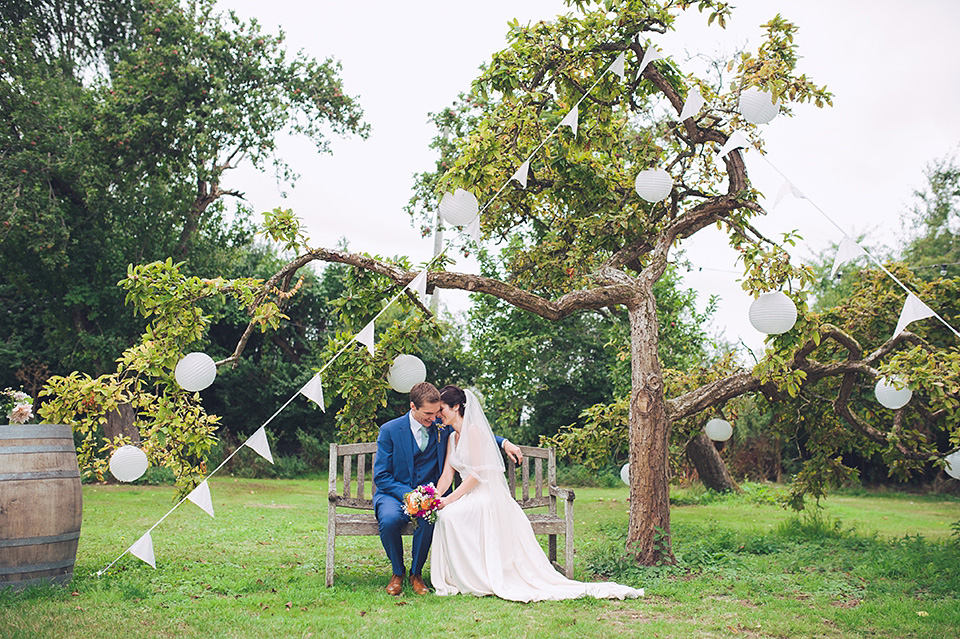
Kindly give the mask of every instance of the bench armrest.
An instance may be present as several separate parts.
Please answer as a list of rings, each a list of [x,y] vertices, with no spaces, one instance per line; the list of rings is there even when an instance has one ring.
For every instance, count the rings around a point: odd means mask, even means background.
[[[571,502],[575,500],[575,494],[573,490],[561,488],[550,485],[549,490],[550,494],[558,498]]]

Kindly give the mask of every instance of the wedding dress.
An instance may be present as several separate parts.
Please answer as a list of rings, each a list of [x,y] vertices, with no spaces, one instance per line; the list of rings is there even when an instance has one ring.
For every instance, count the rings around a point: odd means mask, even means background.
[[[438,595],[471,594],[479,596],[494,595],[504,599],[524,602],[578,598],[584,596],[619,599],[642,596],[643,590],[609,582],[586,583],[570,580],[555,570],[541,548],[523,511],[509,493],[502,459],[487,421],[474,395],[466,390],[467,400],[465,414],[459,438],[451,436],[448,442],[447,458],[462,478],[474,475],[480,482],[475,488],[438,512],[431,552],[431,581]]]

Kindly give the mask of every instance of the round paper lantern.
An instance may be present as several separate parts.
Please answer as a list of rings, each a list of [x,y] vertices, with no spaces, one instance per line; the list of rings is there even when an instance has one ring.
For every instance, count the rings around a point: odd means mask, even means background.
[[[193,352],[183,357],[175,367],[175,377],[179,385],[185,390],[192,392],[203,390],[212,384],[216,376],[216,365],[211,357],[203,353]]]
[[[630,468],[629,463],[625,463],[622,467],[620,471],[620,478],[626,485],[630,486]]]
[[[901,378],[888,380],[880,378],[875,387],[875,394],[878,401],[887,408],[895,410],[903,407],[909,402],[912,396],[912,392],[906,385]],[[900,384],[899,390],[894,384],[895,381]]]
[[[467,226],[478,214],[478,202],[475,196],[468,191],[459,188],[453,193],[445,193],[443,196],[439,205],[439,214],[444,221],[453,226]]]
[[[731,424],[725,420],[717,418],[715,418],[708,421],[704,428],[707,435],[711,440],[718,441],[727,441],[732,435],[733,429]]]
[[[394,390],[401,393],[408,393],[415,384],[425,381],[426,376],[426,368],[424,363],[416,356],[405,354],[401,354],[396,357],[387,374],[387,381]]]
[[[779,104],[774,102],[771,93],[755,88],[750,88],[741,93],[739,101],[739,109],[741,113],[747,121],[756,124],[763,124],[771,121],[779,112]]]
[[[640,196],[645,200],[649,202],[658,202],[668,197],[673,187],[673,181],[669,173],[662,169],[646,169],[637,174],[635,181],[635,189]]]
[[[945,457],[946,467],[945,472],[952,477],[956,479],[960,479],[960,450]]]
[[[119,448],[112,454],[109,465],[110,471],[119,481],[126,482],[131,482],[141,477],[148,467],[148,461],[146,455],[140,448],[130,445],[126,445]]]
[[[760,295],[751,305],[749,309],[749,321],[756,330],[771,335],[784,333],[792,329],[796,322],[797,316],[796,305],[788,296],[781,292],[769,292]]]

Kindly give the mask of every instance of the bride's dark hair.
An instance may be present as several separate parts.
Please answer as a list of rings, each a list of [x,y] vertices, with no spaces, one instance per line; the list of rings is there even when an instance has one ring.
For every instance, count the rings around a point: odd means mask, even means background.
[[[462,418],[465,412],[466,399],[466,395],[462,389],[454,385],[448,385],[441,389],[440,394],[441,402],[448,406],[453,407],[459,405],[459,413]]]

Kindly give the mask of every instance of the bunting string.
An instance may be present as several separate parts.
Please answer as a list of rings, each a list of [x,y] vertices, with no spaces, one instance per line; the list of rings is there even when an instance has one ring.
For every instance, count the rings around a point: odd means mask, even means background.
[[[919,299],[914,292],[884,266],[880,260],[867,251],[857,243],[861,253],[865,255],[907,294],[909,302],[911,297],[915,298],[928,309],[930,314],[924,317],[935,317],[948,329],[960,339],[960,332],[949,323],[939,314],[934,311]],[[834,220],[808,195],[806,191],[802,191],[806,200],[831,224],[841,233],[844,239],[851,238],[838,223]],[[794,183],[775,165],[764,154],[760,154],[761,158],[794,189]],[[897,336],[904,326],[899,326],[893,336]],[[923,317],[915,317],[914,319],[923,319]]]

